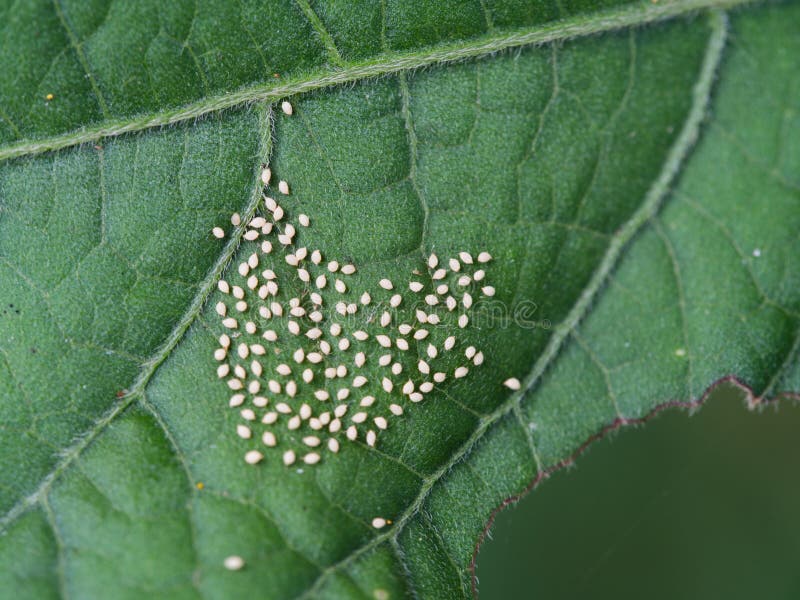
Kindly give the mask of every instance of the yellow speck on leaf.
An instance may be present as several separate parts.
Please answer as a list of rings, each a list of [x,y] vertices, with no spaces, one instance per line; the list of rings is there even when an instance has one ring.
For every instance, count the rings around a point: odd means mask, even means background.
[[[47,101],[52,101],[54,98],[54,94],[50,93],[48,93],[45,98],[46,98]]]

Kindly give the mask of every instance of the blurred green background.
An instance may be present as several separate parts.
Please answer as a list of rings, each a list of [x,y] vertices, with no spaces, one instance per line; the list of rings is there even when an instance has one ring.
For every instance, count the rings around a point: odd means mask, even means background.
[[[686,411],[670,410],[641,427],[626,428],[591,446],[573,468],[557,473],[519,503],[498,515],[491,538],[482,545],[478,562],[480,600],[605,598],[624,599],[800,599],[800,405],[787,401],[752,413],[745,408],[743,393],[730,386],[717,389],[701,411],[690,417]]]

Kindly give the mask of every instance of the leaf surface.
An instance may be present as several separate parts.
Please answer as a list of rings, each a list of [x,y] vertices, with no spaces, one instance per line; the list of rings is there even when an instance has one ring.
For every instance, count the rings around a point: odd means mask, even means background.
[[[0,62],[20,69],[1,89],[0,206],[0,589],[16,597],[276,597],[469,597],[474,544],[493,508],[574,453],[590,437],[610,425],[644,416],[665,402],[697,400],[714,381],[732,374],[765,399],[798,389],[797,347],[800,322],[800,187],[798,47],[796,2],[681,17],[696,4],[596,6],[593,2],[527,14],[517,7],[432,5],[425,13],[406,14],[408,3],[387,3],[384,15],[371,4],[305,3],[260,7],[243,2],[238,20],[227,3],[191,10],[82,4],[5,6],[6,23],[28,23],[47,35],[52,56],[13,37],[22,29],[7,26]],[[238,281],[237,267],[259,248],[229,216],[264,214],[259,176],[263,162],[292,187],[290,196],[277,196],[290,222],[307,213],[312,226],[299,229],[295,243],[356,267],[344,294],[320,289],[327,307],[370,291],[377,305],[391,296],[377,281],[389,277],[404,298],[392,322],[415,319],[407,281],[417,276],[433,287],[424,259],[490,251],[485,278],[498,292],[472,308],[468,328],[446,322],[394,358],[410,374],[430,344],[456,334],[459,346],[436,359],[448,378],[417,404],[393,392],[405,409],[371,447],[361,435],[315,465],[283,466],[279,449],[236,436],[241,417],[212,355],[224,328],[214,305],[233,302],[217,288],[217,280]],[[377,316],[364,307],[350,318],[326,312],[326,324],[340,321],[345,335],[364,329],[367,385],[344,404],[381,391]],[[305,291],[277,250],[258,266],[278,271],[284,300]],[[281,342],[261,360],[268,374],[307,341]],[[471,344],[487,357],[463,378],[452,377]],[[293,94],[293,116],[271,110],[269,100]],[[330,361],[352,361],[359,341],[332,353]],[[228,572],[222,562],[230,554],[245,557],[245,569]],[[264,461],[248,466],[241,457],[255,446],[263,449]],[[500,385],[510,375],[523,381],[517,394]],[[17,64],[14,53],[49,66]],[[214,225],[227,229],[224,241],[209,234]],[[370,525],[376,516],[393,521],[379,530]]]

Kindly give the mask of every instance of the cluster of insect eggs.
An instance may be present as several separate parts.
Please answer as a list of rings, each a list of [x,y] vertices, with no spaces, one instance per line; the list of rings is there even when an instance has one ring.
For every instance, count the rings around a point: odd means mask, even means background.
[[[300,212],[293,222],[282,205],[267,193],[273,188],[271,168],[262,168],[263,210],[244,223],[237,213],[230,219],[252,251],[217,286],[222,297],[215,306],[223,331],[213,357],[218,361],[217,374],[230,389],[229,407],[240,411],[236,434],[244,440],[254,440],[256,424],[264,425],[259,445],[245,452],[244,461],[255,465],[264,459],[263,449],[287,445],[280,455],[286,467],[300,461],[309,466],[321,462],[323,449],[336,454],[343,440],[375,446],[379,432],[388,428],[391,419],[403,415],[409,403],[417,403],[449,378],[460,379],[485,361],[482,351],[460,342],[458,332],[468,327],[475,296],[493,296],[496,290],[486,282],[485,264],[493,259],[487,251],[474,256],[465,250],[445,261],[432,254],[426,260],[427,269],[416,270],[399,286],[388,277],[379,278],[374,289],[355,292],[349,283],[356,271],[355,264],[325,261],[322,252],[301,246],[299,229],[311,227],[310,217]],[[290,196],[289,184],[282,179],[276,186],[280,197]],[[339,316],[364,327],[347,331],[338,320]],[[453,333],[435,343],[432,329],[441,326],[440,332]],[[455,368],[436,369],[442,361],[452,365],[454,356],[459,357]],[[212,235],[221,239],[227,235],[222,227],[215,227]],[[283,112],[292,115],[291,104],[283,103]],[[404,311],[409,318],[400,320],[399,311]],[[416,302],[409,307],[409,292]]]

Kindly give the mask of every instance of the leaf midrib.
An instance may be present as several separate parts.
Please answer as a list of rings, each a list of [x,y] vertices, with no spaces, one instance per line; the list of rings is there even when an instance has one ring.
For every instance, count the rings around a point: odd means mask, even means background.
[[[272,82],[253,85],[228,93],[210,96],[178,108],[121,119],[108,119],[98,124],[44,138],[21,141],[0,146],[0,161],[62,149],[106,138],[162,126],[172,125],[238,106],[260,102],[272,102],[278,99],[359,80],[412,70],[434,64],[447,63],[473,58],[516,47],[562,41],[655,22],[694,12],[717,8],[725,9],[748,3],[755,0],[676,0],[671,2],[628,5],[588,15],[580,15],[541,26],[517,29],[498,35],[487,34],[464,42],[438,45],[421,50],[400,52],[385,52],[378,56],[364,61],[341,62],[341,67],[335,64],[292,79],[279,85]]]

